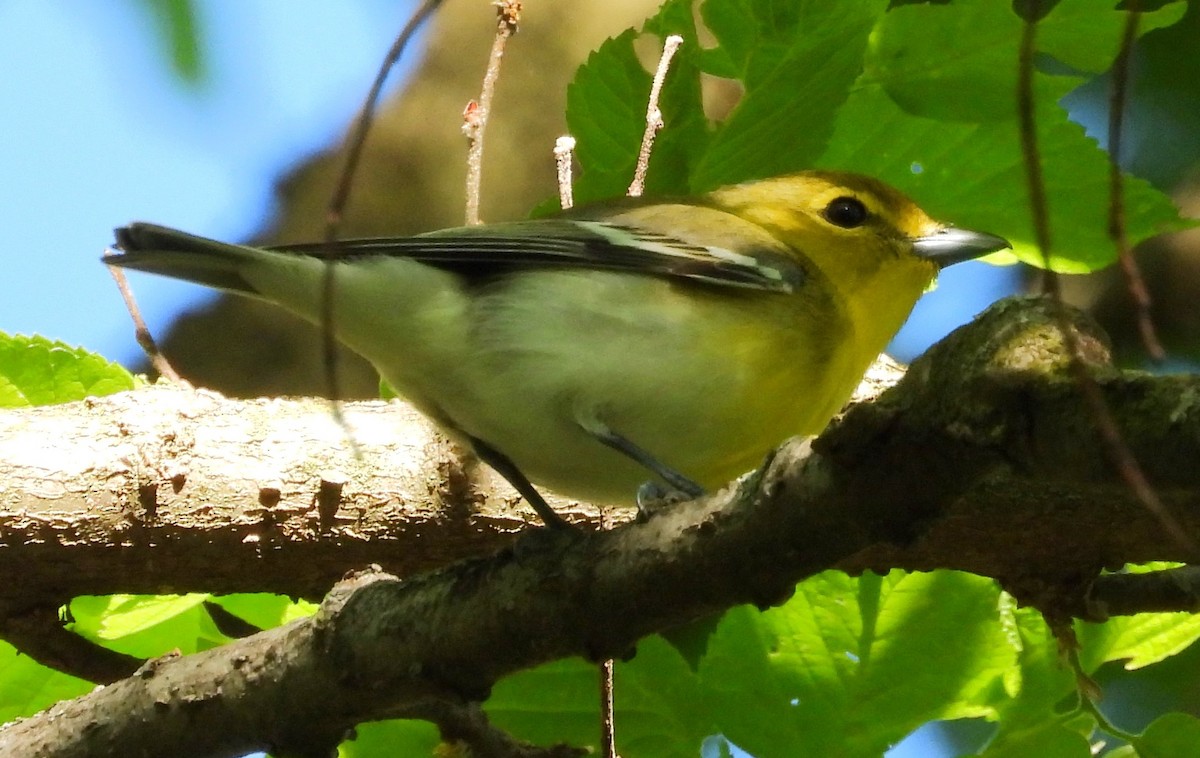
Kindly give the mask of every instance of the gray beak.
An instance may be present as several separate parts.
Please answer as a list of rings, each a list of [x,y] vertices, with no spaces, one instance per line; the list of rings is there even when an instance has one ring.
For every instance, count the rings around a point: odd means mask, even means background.
[[[940,268],[979,257],[985,254],[1012,247],[1008,241],[996,235],[951,227],[947,227],[932,235],[917,238],[913,242],[914,251],[919,256],[935,262]]]

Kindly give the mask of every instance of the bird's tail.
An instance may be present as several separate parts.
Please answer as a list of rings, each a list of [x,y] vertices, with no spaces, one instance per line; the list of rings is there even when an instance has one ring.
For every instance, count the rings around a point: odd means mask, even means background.
[[[105,256],[104,262],[108,264],[172,277],[228,291],[254,296],[262,295],[243,275],[248,265],[264,252],[253,248],[225,243],[148,223],[135,223],[115,229],[115,247],[121,254]]]

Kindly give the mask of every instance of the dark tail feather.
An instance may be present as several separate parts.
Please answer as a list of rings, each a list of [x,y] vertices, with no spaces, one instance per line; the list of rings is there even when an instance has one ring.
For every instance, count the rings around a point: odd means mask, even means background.
[[[233,292],[254,295],[260,294],[241,274],[243,266],[254,254],[264,254],[250,248],[224,243],[156,225],[145,223],[136,223],[114,230],[116,248],[122,254],[105,256],[103,263],[158,274]]]

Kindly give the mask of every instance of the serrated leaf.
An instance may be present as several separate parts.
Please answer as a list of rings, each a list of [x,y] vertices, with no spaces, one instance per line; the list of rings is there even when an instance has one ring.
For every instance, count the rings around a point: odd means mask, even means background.
[[[903,109],[914,115],[952,121],[982,122],[1014,119],[1016,111],[1017,61],[1024,24],[1009,4],[977,0],[947,4],[915,4],[896,7],[886,14],[873,35],[866,61],[866,81],[879,84]],[[1109,69],[1117,55],[1127,15],[1108,0],[1064,0],[1051,9],[1035,30],[1036,52],[1049,55],[1064,65],[1058,67],[1060,75],[1069,73],[1072,86],[1082,82],[1081,73],[1097,74]],[[1139,34],[1176,23],[1183,15],[1184,3],[1176,3],[1160,10],[1140,15]],[[1042,65],[1041,76],[1050,76]]]
[[[616,663],[615,680],[618,751],[622,754],[693,758],[706,738],[715,733],[703,698],[696,688],[696,679],[685,661],[662,638],[652,637],[640,641],[633,660]],[[576,659],[555,662],[508,677],[497,684],[484,708],[495,724],[518,737],[543,746],[563,742],[578,746],[598,747],[598,667]]]
[[[1128,13],[1109,0],[1062,0],[1038,27],[1038,49],[1070,67],[1086,73],[1097,74],[1110,69],[1117,55]],[[1145,10],[1140,13],[1137,32],[1139,36],[1153,30],[1173,25],[1182,18],[1187,8],[1186,2],[1176,1],[1154,10]]]
[[[1018,651],[1016,668],[1006,673],[1005,682],[1008,698],[995,703],[999,728],[982,755],[999,756],[1042,755],[1041,749],[1062,751],[1061,755],[1079,755],[1080,746],[1086,750],[1088,745],[1086,737],[1095,727],[1090,715],[1076,713],[1065,720],[1058,708],[1063,701],[1075,697],[1076,680],[1061,656],[1058,642],[1039,613],[1029,608],[1016,608],[1012,599],[1004,595],[1001,602],[1006,636]]]
[[[633,47],[638,34],[632,29],[603,43],[578,70],[567,92],[567,123],[577,142],[575,156],[583,171],[574,188],[577,204],[624,195],[632,179],[646,123],[646,110],[653,77],[640,61]],[[684,46],[676,53],[662,89],[659,104],[666,127],[657,134],[647,174],[646,195],[680,195],[688,193],[687,178],[694,155],[703,149],[708,133],[702,110],[698,73],[695,67],[695,36],[692,32]],[[679,14],[666,13],[677,2],[668,4],[664,13],[646,24],[663,35],[675,32],[671,27],[679,22]]]
[[[865,575],[859,581],[831,571],[802,583],[791,602],[761,614],[746,608],[729,611],[711,641],[700,670],[705,690],[710,693],[720,732],[751,753],[801,755],[878,755],[925,721],[991,714],[992,703],[1003,698],[1002,673],[1015,662],[1016,652],[1008,644],[997,618],[997,591],[991,581],[960,573]]]
[[[1075,679],[1061,656],[1059,643],[1040,614],[1031,608],[1013,609],[1012,616],[1020,642],[1018,662],[1021,672],[1020,687],[1010,702],[1005,705],[1002,716],[1009,724],[1032,721],[1040,721],[1047,718],[1055,704],[1075,691]]]
[[[729,57],[745,87],[745,94],[726,121],[718,127],[691,180],[692,191],[703,191],[748,178],[770,176],[810,167],[826,146],[832,130],[833,118],[860,72],[868,36],[884,3],[864,2],[840,5],[837,13],[830,13],[826,2],[724,4],[711,2],[702,6],[702,15],[720,45],[730,39]],[[727,67],[717,65],[718,73]]]
[[[817,164],[869,173],[907,192],[932,215],[963,227],[989,230],[1012,241],[1017,258],[1040,267],[1042,260],[1034,242],[1019,135],[1011,123],[966,124],[908,115],[876,85],[862,85],[840,111],[830,148]],[[1055,104],[1063,90],[1039,98],[1037,124],[1053,241],[1052,262],[1056,270],[1078,273],[1105,267],[1115,260],[1115,249],[1107,234],[1109,170],[1106,154]],[[1185,226],[1168,197],[1141,180],[1126,176],[1127,227],[1132,242]]]
[[[15,407],[55,404],[79,400],[89,396],[99,396],[134,388],[135,378],[122,367],[82,348],[76,348],[39,336],[12,336],[0,333],[0,407]]]
[[[708,0],[700,12],[717,43],[700,52],[689,46],[673,82],[705,72],[739,78],[745,93],[727,120],[711,127],[711,138],[683,138],[660,169],[691,172],[686,185],[693,193],[735,181],[811,167],[850,169],[874,175],[907,191],[935,217],[1004,235],[1016,244],[1007,259],[1043,265],[1042,253],[1034,247],[1022,151],[1015,122],[1015,72],[1022,22],[1007,3],[900,4],[884,13],[882,3],[851,3],[834,15],[825,3],[760,0]],[[1066,0],[1052,9],[1038,28],[1039,49],[1073,67],[1053,75],[1039,68],[1034,85],[1039,151],[1046,183],[1052,235],[1052,267],[1063,272],[1084,272],[1103,268],[1115,260],[1115,247],[1108,238],[1109,170],[1107,156],[1058,103],[1081,80],[1079,72],[1109,65],[1126,15],[1094,0]],[[593,137],[578,134],[584,174],[597,180],[585,197],[619,195],[630,176],[643,119],[641,111],[650,78],[632,52],[632,32],[624,35],[612,70],[593,58],[576,79],[573,123],[586,123]],[[1125,177],[1126,221],[1131,241],[1186,227],[1168,198],[1142,180]],[[676,116],[699,136],[704,118],[697,98],[687,97]],[[1168,25],[1180,16],[1180,3],[1143,15],[1144,30]],[[1099,39],[1104,52],[1085,50],[1084,40]],[[658,180],[673,191],[682,186],[659,173]],[[672,129],[670,120],[659,141],[668,145]],[[671,2],[670,15],[682,16],[677,2]]]
[[[1009,118],[1015,113],[1016,63],[1022,23],[1008,3],[978,1],[943,5],[918,4],[898,6],[886,14],[873,35],[865,64],[865,82],[879,84],[894,102],[911,115],[951,121],[983,122]]]
[[[1145,613],[1129,617],[1113,618],[1101,624],[1080,623],[1078,631],[1081,647],[1081,660],[1088,671],[1107,661],[1125,660],[1124,668],[1134,670],[1160,661],[1184,650],[1200,637],[1200,615],[1188,613]]]

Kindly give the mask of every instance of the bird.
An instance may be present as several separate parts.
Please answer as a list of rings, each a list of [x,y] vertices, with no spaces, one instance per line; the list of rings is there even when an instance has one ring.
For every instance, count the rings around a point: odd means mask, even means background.
[[[180,279],[273,303],[313,323],[322,323],[325,266],[334,267],[333,329],[340,340],[371,362],[391,387],[510,482],[550,527],[568,523],[547,504],[538,487],[597,504],[630,504],[666,495],[696,498],[757,466],[788,437],[817,434],[839,410],[943,267],[1010,247],[1003,237],[937,222],[902,192],[870,176],[840,171],[812,170],[732,184],[695,196],[609,200],[538,218],[440,230],[411,236],[340,240],[331,263],[324,242],[258,247],[221,242],[141,221],[118,228],[104,263]]]

